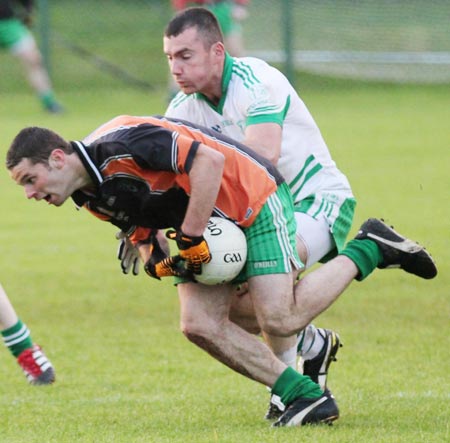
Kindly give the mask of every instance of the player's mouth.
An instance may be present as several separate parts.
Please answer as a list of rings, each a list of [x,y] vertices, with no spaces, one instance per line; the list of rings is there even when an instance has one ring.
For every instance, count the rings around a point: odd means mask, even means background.
[[[53,203],[51,201],[51,196],[52,195],[48,194],[44,197],[45,202],[46,200],[48,204],[49,204]]]
[[[180,88],[189,88],[191,86],[189,82],[181,80],[177,80],[177,83]]]

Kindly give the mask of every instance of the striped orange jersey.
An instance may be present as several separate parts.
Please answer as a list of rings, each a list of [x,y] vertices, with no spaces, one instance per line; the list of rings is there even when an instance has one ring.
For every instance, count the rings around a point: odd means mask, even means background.
[[[150,229],[179,228],[183,221],[190,195],[189,173],[200,143],[224,154],[225,162],[221,185],[212,215],[231,219],[244,228],[251,225],[269,196],[284,179],[270,162],[243,145],[214,131],[180,120],[169,119],[161,116],[143,117],[119,116],[101,126],[82,141],[71,142],[96,186],[95,196],[78,190],[71,196],[77,205],[84,206],[100,218],[111,222],[130,235],[134,242],[147,237]]]

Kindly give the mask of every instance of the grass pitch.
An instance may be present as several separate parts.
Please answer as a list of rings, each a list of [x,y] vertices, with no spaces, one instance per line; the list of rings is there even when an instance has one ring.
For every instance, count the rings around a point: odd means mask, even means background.
[[[425,244],[438,262],[439,276],[427,282],[397,271],[377,271],[366,282],[354,284],[315,324],[337,330],[345,344],[330,372],[329,383],[341,408],[341,417],[333,427],[313,427],[272,430],[263,418],[269,397],[265,388],[228,370],[188,342],[178,330],[178,301],[172,283],[122,275],[116,257],[115,227],[100,222],[83,211],[78,213],[70,202],[58,209],[25,199],[22,190],[10,180],[5,169],[0,169],[2,217],[2,264],[0,279],[19,313],[56,367],[57,383],[50,387],[39,388],[28,386],[18,366],[5,349],[0,354],[0,441],[5,443],[28,442],[141,442],[176,443],[313,441],[317,443],[445,442],[449,440],[450,395],[448,337],[450,312],[449,289],[449,173],[450,134],[446,124],[450,119],[450,92],[448,87],[390,86],[335,83],[300,77],[300,92],[315,117],[338,165],[348,175],[358,200],[354,229],[369,216],[384,217],[401,232]],[[80,138],[108,119],[120,113],[145,114],[164,112],[164,90],[149,96],[131,90],[99,92],[93,95],[93,91],[61,94],[68,111],[64,116],[43,115],[33,97],[25,93],[2,93],[0,103],[1,156],[14,136],[25,125],[49,126],[68,138]]]

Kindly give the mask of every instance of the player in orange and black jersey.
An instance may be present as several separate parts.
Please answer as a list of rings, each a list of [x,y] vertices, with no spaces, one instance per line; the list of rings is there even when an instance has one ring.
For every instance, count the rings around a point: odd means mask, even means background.
[[[190,191],[188,176],[198,145],[204,143],[224,154],[226,161],[223,180],[214,209],[213,215],[231,219],[244,228],[251,225],[267,198],[284,180],[272,164],[243,145],[208,129],[179,120],[175,121],[162,117],[142,117],[120,116],[100,127],[82,142],[71,142],[98,187],[101,198],[93,198],[78,190],[72,197],[79,206],[83,205],[104,219],[106,214],[111,214],[108,219],[127,233],[136,226],[162,229],[171,227],[177,229],[181,226],[187,207]],[[131,238],[136,241],[148,235],[147,231],[140,229]]]
[[[132,117],[122,116],[112,120],[95,131],[82,142],[68,142],[49,129],[30,127],[19,132],[7,152],[6,164],[13,180],[24,188],[27,197],[60,206],[71,197],[99,217],[120,227],[139,249],[149,275],[156,278],[175,276],[183,279],[177,286],[179,299],[182,331],[189,340],[235,371],[270,388],[272,394],[279,396],[286,409],[273,426],[285,426],[332,422],[339,417],[339,411],[331,392],[285,364],[259,339],[230,320],[230,303],[235,290],[233,283],[211,286],[195,282],[195,277],[212,257],[203,233],[211,215],[228,218],[243,228],[247,242],[247,258],[243,272],[248,283],[258,322],[263,332],[278,337],[291,337],[331,304],[354,279],[362,280],[376,268],[397,267],[424,278],[433,278],[437,272],[434,262],[425,249],[395,232],[381,221],[373,219],[363,224],[358,234],[339,255],[295,284],[301,264],[296,249],[294,208],[290,189],[272,164],[241,144],[185,122],[158,117]],[[153,231],[168,227],[168,237],[176,241],[179,250],[177,256],[169,257],[164,254]],[[321,299],[320,306],[313,302],[319,295]]]

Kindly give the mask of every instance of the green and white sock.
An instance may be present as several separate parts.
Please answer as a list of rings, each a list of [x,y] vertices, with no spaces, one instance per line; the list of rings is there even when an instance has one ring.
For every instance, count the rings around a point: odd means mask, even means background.
[[[325,342],[323,336],[319,332],[317,328],[312,324],[310,324],[300,333],[298,342],[297,351],[301,355],[304,360],[309,360],[317,356],[322,349]]]
[[[349,241],[344,250],[339,253],[348,257],[355,263],[359,271],[359,275],[355,279],[359,281],[363,280],[382,262],[383,258],[380,250],[377,244],[373,241],[369,239],[354,239]]]
[[[2,331],[1,332],[5,345],[10,351],[14,357],[18,357],[23,350],[33,347],[30,331],[24,323],[19,319],[17,323],[13,326]]]
[[[311,380],[310,377],[301,375],[289,366],[280,376],[276,381],[271,391],[271,393],[280,397],[283,404],[285,405],[289,405],[298,398],[317,398],[321,396],[323,392],[319,385]]]
[[[293,347],[283,352],[279,353],[275,353],[275,354],[279,360],[280,360],[288,366],[292,367],[294,369],[296,368],[297,360],[297,347],[295,344]]]

